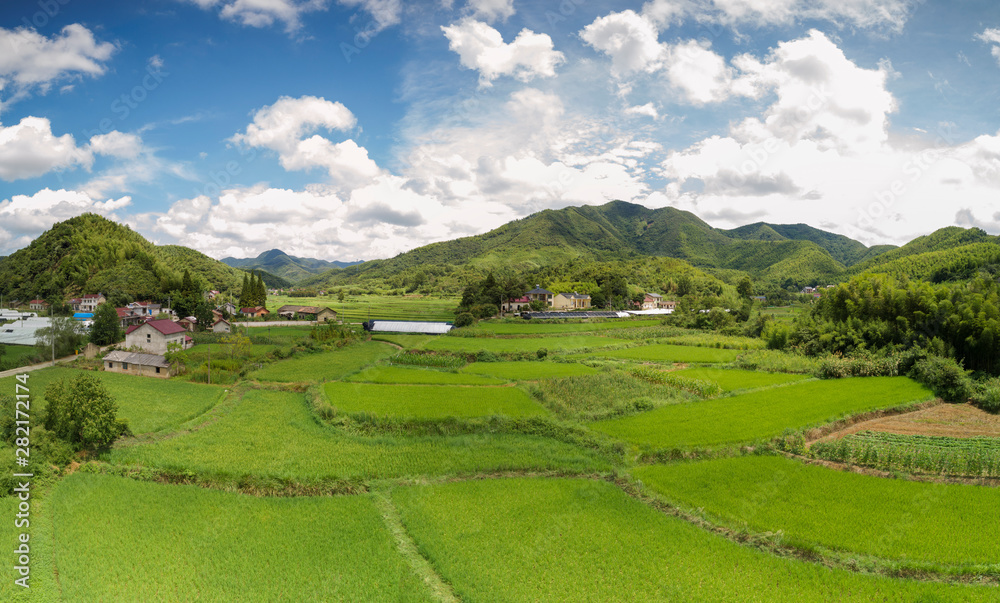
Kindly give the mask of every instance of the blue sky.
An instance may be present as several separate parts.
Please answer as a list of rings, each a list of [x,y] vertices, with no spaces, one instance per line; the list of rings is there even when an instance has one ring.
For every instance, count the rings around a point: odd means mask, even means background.
[[[218,258],[254,256],[270,248],[333,261],[387,257],[423,244],[479,233],[540,210],[622,199],[654,207],[677,206],[725,229],[754,221],[809,224],[872,243],[901,243],[952,223],[1000,234],[1000,4],[983,0],[955,3],[901,0],[655,0],[644,2],[473,0],[406,2],[401,0],[40,0],[4,2],[0,10],[0,255],[22,247],[54,223],[89,210],[127,224],[155,242],[184,244]]]

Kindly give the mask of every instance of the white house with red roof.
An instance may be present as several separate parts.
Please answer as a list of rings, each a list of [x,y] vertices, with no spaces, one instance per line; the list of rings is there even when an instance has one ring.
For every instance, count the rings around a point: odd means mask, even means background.
[[[45,310],[49,307],[49,303],[44,300],[38,299],[34,299],[29,302],[29,308],[32,310],[41,311]]]
[[[168,344],[175,343],[181,345],[183,350],[190,347],[190,337],[185,336],[187,332],[184,327],[168,319],[148,321],[140,325],[134,325],[126,330],[125,346],[129,348],[136,347],[150,354],[165,354],[168,350]]]
[[[508,299],[501,307],[501,312],[520,312],[522,308],[528,307],[531,301],[527,295],[521,297]]]

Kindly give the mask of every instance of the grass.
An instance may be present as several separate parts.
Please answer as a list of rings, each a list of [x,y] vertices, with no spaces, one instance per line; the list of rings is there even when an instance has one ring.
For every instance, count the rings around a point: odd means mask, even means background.
[[[23,366],[30,364],[30,359],[39,355],[39,349],[34,346],[10,344],[3,344],[4,352],[0,359],[0,370],[7,370]]]
[[[993,601],[998,589],[913,582],[857,574],[770,555],[731,542],[632,499],[610,483],[576,479],[519,479],[471,481],[395,489],[391,494],[406,527],[421,550],[463,601],[715,601],[726,602],[767,601]]]
[[[325,384],[324,390],[332,405],[339,410],[347,412],[363,412],[381,416],[433,418],[456,417],[478,417],[496,415],[515,417],[542,415],[547,412],[521,390],[511,387],[460,387],[444,385],[418,385],[402,387],[390,385],[336,382]]]
[[[955,475],[1000,477],[1000,437],[980,437],[958,438],[941,436],[911,435],[866,431],[847,435],[836,441],[814,443],[809,450],[817,457],[837,462],[842,462],[884,470]]]
[[[616,350],[611,350],[592,352],[585,356],[589,358],[602,357],[653,362],[686,363],[724,363],[733,361],[740,353],[735,350],[699,347],[691,345],[652,344],[638,347]]]
[[[637,468],[632,474],[673,503],[699,509],[726,525],[758,532],[782,532],[785,541],[896,560],[916,561],[957,566],[998,563],[995,543],[1000,542],[1000,523],[982,520],[993,515],[1000,504],[1000,489],[964,485],[924,483],[880,478],[807,465],[784,457],[749,456]]]
[[[478,374],[467,374],[437,370],[428,368],[395,366],[374,366],[348,376],[346,381],[386,384],[420,384],[427,385],[431,384],[450,385],[496,385],[504,382],[498,379]]]
[[[672,372],[675,376],[688,379],[704,380],[716,383],[726,392],[744,389],[753,389],[797,381],[809,378],[802,375],[760,372],[731,369],[725,369],[701,367],[695,367]]]
[[[591,424],[592,428],[617,438],[648,448],[679,448],[727,445],[772,438],[781,434],[786,429],[799,429],[830,421],[844,416],[881,408],[888,408],[930,399],[934,396],[928,389],[905,377],[867,377],[805,382],[734,396],[667,406],[643,414]]]
[[[429,350],[464,352],[476,352],[482,350],[493,352],[533,352],[543,348],[549,351],[597,347],[603,347],[626,343],[624,340],[591,335],[573,335],[569,336],[500,338],[474,337],[439,337],[424,344],[423,348]]]
[[[62,596],[69,601],[145,600],[234,601],[247,599],[310,601],[352,600],[379,601],[431,601],[429,594],[395,548],[394,542],[370,496],[330,497],[258,498],[186,486],[160,485],[111,476],[75,474],[58,483],[52,496],[57,538],[56,555]]]
[[[358,370],[378,360],[389,356],[396,352],[395,348],[385,343],[373,342],[359,342],[334,351],[297,355],[289,359],[275,362],[249,374],[248,378],[263,381],[290,382],[315,382],[339,379]]]
[[[672,344],[687,345],[744,350],[762,349],[766,346],[766,342],[760,338],[756,338],[737,336],[727,336],[714,333],[697,332],[676,336],[670,336],[667,341]]]
[[[230,412],[215,422],[188,434],[154,443],[113,450],[104,457],[113,463],[201,473],[223,477],[262,476],[304,482],[332,479],[354,480],[427,475],[445,475],[514,470],[600,471],[609,469],[610,464],[596,453],[541,437],[511,434],[409,437],[366,437],[349,434],[336,428],[320,424],[308,408],[304,394],[280,391],[250,390]]]
[[[620,319],[598,322],[557,323],[543,321],[537,322],[526,320],[520,323],[480,321],[473,329],[478,332],[489,333],[500,335],[523,334],[546,335],[550,334],[583,333],[596,332],[615,329],[640,328],[658,325],[661,320],[641,320]]]
[[[469,374],[486,375],[513,381],[523,381],[592,374],[598,373],[597,369],[576,363],[536,362],[476,362],[463,367],[460,372]]]
[[[419,320],[450,321],[454,319],[454,310],[460,301],[459,297],[419,297],[380,295],[348,295],[343,303],[338,301],[336,293],[321,297],[268,296],[267,307],[273,312],[283,305],[314,305],[322,307],[329,307],[338,312],[338,319],[347,322],[361,322],[369,319],[382,320]]]
[[[648,382],[621,371],[612,371],[588,375],[566,377],[541,381],[536,386],[545,405],[561,417],[591,421],[649,410],[665,405],[692,400],[694,396],[670,386]]]
[[[732,363],[732,367],[748,370],[805,374],[814,374],[819,370],[821,362],[817,357],[811,357],[798,354],[784,352],[779,350],[754,350],[741,353]]]
[[[131,430],[136,434],[161,431],[173,428],[204,413],[216,404],[225,391],[223,387],[189,383],[181,381],[138,376],[102,371],[86,373],[98,377],[118,404],[119,416],[128,420]],[[76,369],[54,367],[31,372],[28,383],[32,399],[32,416],[40,420],[40,412],[46,405],[44,394],[46,386],[54,381],[72,379],[85,372]],[[0,392],[14,393],[15,377],[0,378]]]
[[[404,334],[384,333],[372,334],[372,341],[383,341],[395,344],[406,350],[417,349],[421,347],[427,342],[434,338],[441,337],[440,335],[422,335]]]

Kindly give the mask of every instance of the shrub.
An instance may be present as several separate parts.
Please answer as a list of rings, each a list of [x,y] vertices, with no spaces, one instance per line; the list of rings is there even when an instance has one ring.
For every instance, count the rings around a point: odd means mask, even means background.
[[[1000,379],[995,378],[984,382],[976,383],[973,390],[970,401],[981,409],[991,413],[996,413],[1000,412]]]
[[[536,353],[537,358],[540,359],[544,359],[548,354],[548,350],[545,348],[539,348]]]
[[[935,395],[946,401],[962,403],[967,401],[973,394],[973,383],[959,362],[953,359],[935,356],[916,361],[908,376],[932,389]]]
[[[117,404],[97,377],[86,374],[81,374],[68,384],[61,380],[50,384],[45,391],[47,405],[42,420],[44,427],[77,450],[95,450],[109,446],[117,437],[130,433],[126,421],[117,418]]]
[[[468,312],[464,312],[457,315],[454,321],[454,326],[458,328],[470,326],[475,323],[475,318],[472,313]]]
[[[474,317],[481,319],[489,318],[499,314],[499,310],[498,306],[490,304],[479,304],[471,307],[470,311]]]

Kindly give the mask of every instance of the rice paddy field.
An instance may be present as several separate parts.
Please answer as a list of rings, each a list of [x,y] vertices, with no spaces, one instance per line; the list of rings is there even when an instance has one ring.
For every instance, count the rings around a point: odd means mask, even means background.
[[[248,378],[262,381],[291,382],[326,381],[345,377],[380,359],[387,357],[398,351],[389,344],[377,342],[360,342],[332,351],[298,355],[288,359],[273,362],[250,374]]]
[[[732,369],[724,369],[704,367],[694,367],[671,372],[675,376],[687,379],[702,380],[718,384],[722,390],[727,392],[748,389],[754,389],[804,380],[810,378],[805,375],[761,372]]]
[[[470,481],[397,489],[391,493],[404,524],[420,548],[462,601],[803,601],[991,601],[997,594],[997,588],[980,588],[905,581],[829,569],[820,565],[770,556],[749,547],[740,546],[632,499],[611,484],[586,479],[518,479]]]
[[[733,361],[740,353],[736,350],[711,348],[688,345],[662,344],[653,344],[644,346],[622,349],[597,351],[586,355],[591,358],[608,358],[641,361],[659,363],[725,363]]]
[[[338,319],[347,322],[362,322],[370,319],[393,320],[419,320],[450,321],[454,319],[454,311],[461,300],[457,297],[432,297],[403,295],[395,296],[373,295],[347,295],[344,302],[339,302],[335,293],[320,297],[268,296],[267,307],[272,313],[283,305],[315,305],[321,307],[328,307],[338,312]]]
[[[422,348],[428,350],[474,353],[482,350],[495,353],[512,352],[535,352],[540,349],[550,351],[558,351],[611,346],[625,344],[626,340],[590,335],[563,335],[548,337],[519,337],[503,338],[446,336],[435,338],[423,344]]]
[[[760,533],[781,531],[787,541],[883,558],[955,566],[1000,564],[995,544],[1000,541],[1000,523],[982,520],[1000,506],[1000,490],[961,484],[926,483],[886,479],[809,465],[782,457],[748,456],[638,468],[633,474],[656,492],[688,508],[701,510],[724,524]]]
[[[906,377],[868,377],[804,382],[733,396],[666,406],[633,416],[594,423],[593,428],[614,437],[647,448],[681,448],[729,445],[776,437],[786,429],[799,429],[827,422],[849,415],[882,408],[890,408],[928,400],[933,397],[930,391]]]
[[[927,483],[844,472],[767,453],[776,437],[852,415],[929,400],[930,391],[903,376],[816,380],[807,375],[815,358],[759,349],[758,340],[687,330],[654,319],[584,323],[479,323],[474,337],[394,335],[311,353],[299,345],[311,327],[252,328],[252,362],[264,365],[225,387],[96,371],[139,436],[89,455],[66,472],[40,464],[31,499],[32,587],[30,592],[0,580],[0,600],[5,601],[539,601],[1000,601],[1000,528],[995,520],[1000,489],[979,484]],[[901,472],[919,470],[901,462],[904,450],[939,450],[980,461],[996,458],[996,438],[928,438],[859,433],[836,442],[815,442],[808,454]],[[350,296],[347,306],[376,318],[442,319],[458,305],[455,299]],[[31,373],[32,429],[41,418],[46,384],[80,374],[79,368],[60,367]],[[15,550],[17,498],[0,495],[0,546]],[[0,487],[10,492],[15,450],[6,442],[0,445]],[[225,358],[226,346],[205,343],[187,353],[195,364],[209,352]],[[277,302],[342,307],[330,298],[289,298]],[[15,393],[14,378],[0,379],[0,395]]]
[[[467,387],[448,385],[420,385],[398,386],[377,384],[336,382],[324,385],[324,392],[334,407],[345,412],[363,412],[375,415],[416,418],[477,417],[496,415],[512,417],[521,417],[547,414],[547,411],[521,390],[511,387]]]

